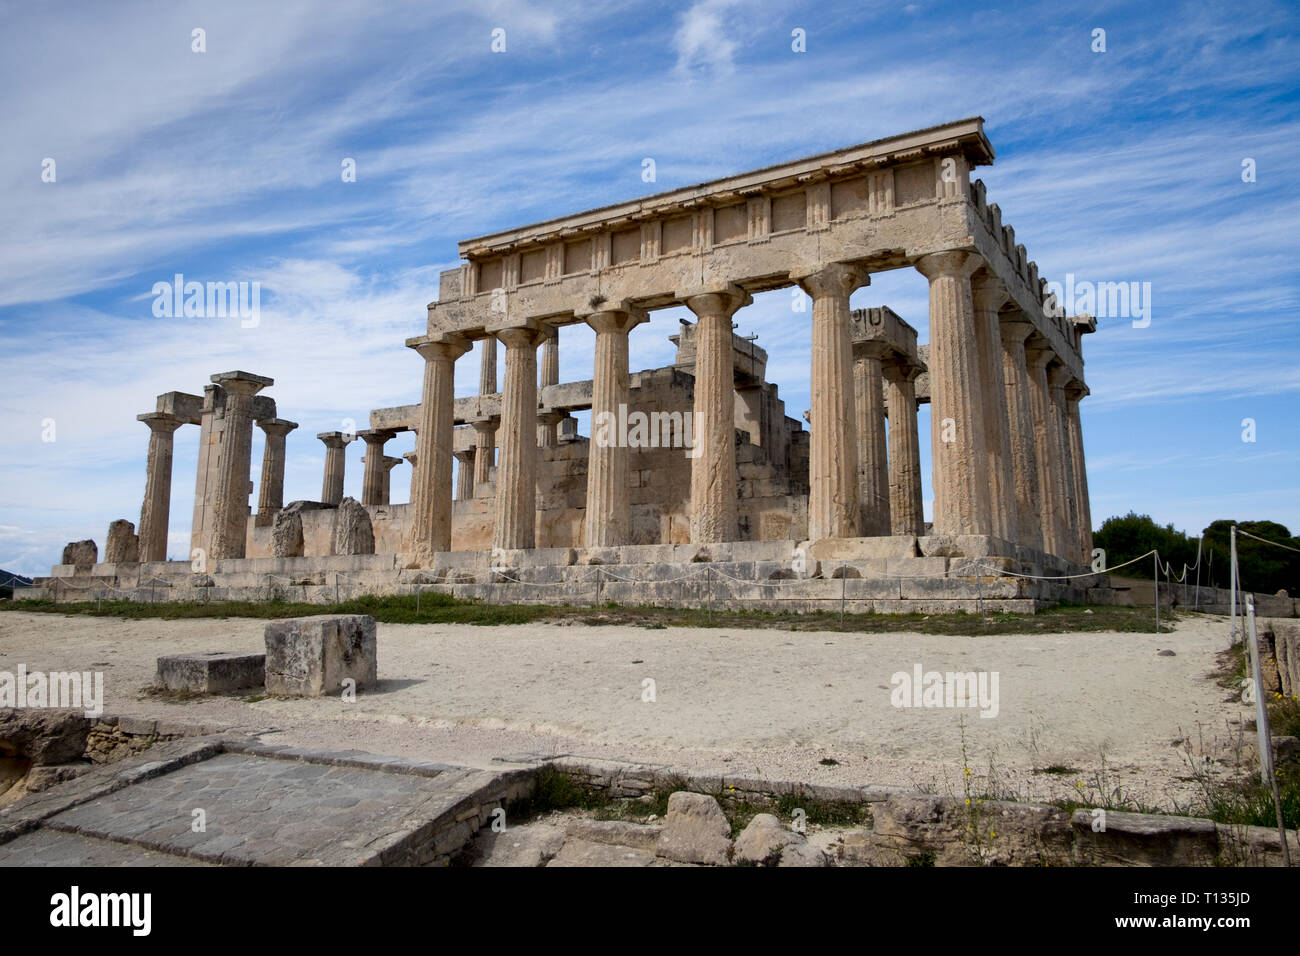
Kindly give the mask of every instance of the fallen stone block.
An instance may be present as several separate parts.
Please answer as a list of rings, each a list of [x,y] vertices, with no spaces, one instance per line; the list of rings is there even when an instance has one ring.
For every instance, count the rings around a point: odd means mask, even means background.
[[[268,694],[287,696],[321,696],[342,690],[346,679],[354,680],[358,690],[372,686],[377,682],[376,622],[370,615],[343,615],[307,617],[270,622],[266,627],[264,635],[266,648],[265,685]]]
[[[157,660],[155,685],[170,691],[184,691],[206,694],[222,694],[242,689],[261,687],[265,681],[266,654],[247,655],[215,651],[204,653],[161,656]]]
[[[818,849],[809,845],[805,837],[784,827],[779,819],[771,814],[762,813],[756,815],[736,839],[733,857],[734,862],[758,865],[775,864],[782,867],[801,866],[824,866],[827,862],[823,853]]]
[[[663,830],[656,841],[655,856],[679,862],[713,865],[727,865],[731,843],[729,822],[715,799],[706,795],[682,791],[670,795]]]
[[[1220,850],[1216,824],[1209,819],[1106,811],[1100,827],[1091,811],[1081,808],[1072,815],[1077,862],[1084,865],[1121,866],[1206,866],[1212,864]]]

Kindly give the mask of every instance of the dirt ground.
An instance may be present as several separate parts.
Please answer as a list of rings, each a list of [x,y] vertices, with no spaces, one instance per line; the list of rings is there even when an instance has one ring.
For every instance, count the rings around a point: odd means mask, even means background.
[[[1190,762],[1223,770],[1252,711],[1208,677],[1228,639],[1224,618],[1186,618],[1173,634],[1087,633],[956,637],[901,633],[865,635],[800,631],[580,626],[543,623],[500,627],[379,624],[379,686],[348,703],[336,698],[288,700],[225,697],[175,702],[145,696],[158,655],[215,650],[260,653],[265,620],[130,620],[8,611],[0,615],[0,671],[100,670],[106,677],[105,712],[206,722],[264,734],[267,742],[388,754],[484,767],[509,754],[569,755],[657,764],[675,769],[830,784],[905,786],[961,795],[966,765],[980,788],[1032,799],[1090,796],[1119,787],[1125,796],[1171,809],[1190,794]],[[997,673],[997,716],[982,718],[980,708],[897,707],[892,701],[892,676],[922,670]],[[643,700],[650,679],[655,700]]]

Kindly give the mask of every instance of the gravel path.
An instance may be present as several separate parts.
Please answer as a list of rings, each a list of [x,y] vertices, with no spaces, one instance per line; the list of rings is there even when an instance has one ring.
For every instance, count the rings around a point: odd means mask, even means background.
[[[993,765],[998,784],[1026,798],[1065,796],[1081,781],[1092,790],[1117,786],[1148,802],[1165,805],[1188,796],[1188,754],[1222,756],[1246,708],[1206,677],[1227,640],[1225,619],[1186,620],[1174,634],[1078,633],[963,637],[678,628],[663,629],[543,624],[498,627],[379,624],[379,687],[350,705],[337,699],[245,701],[234,697],[175,703],[141,697],[160,654],[214,650],[259,652],[265,622],[251,619],[161,621],[7,612],[0,615],[0,670],[102,670],[107,680],[106,711],[222,724],[267,733],[265,741],[323,748],[345,748],[481,767],[506,754],[561,754],[662,764],[685,770],[836,784],[877,784],[962,793],[962,725],[968,764],[979,778]],[[919,664],[924,671],[986,671],[998,674],[998,716],[984,719],[977,708],[894,707],[890,678]],[[1031,772],[1054,764],[1078,771],[1060,775]],[[642,701],[645,679],[654,680],[655,702]]]

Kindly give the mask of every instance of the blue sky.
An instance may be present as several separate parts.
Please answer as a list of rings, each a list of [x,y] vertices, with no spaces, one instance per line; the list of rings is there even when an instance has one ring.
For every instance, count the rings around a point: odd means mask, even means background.
[[[0,4],[0,196],[0,568],[46,574],[67,540],[103,536],[113,518],[139,519],[148,431],[134,419],[167,390],[200,393],[211,373],[239,368],[271,376],[280,414],[302,424],[290,437],[285,500],[319,497],[324,448],[313,436],[383,406],[418,401],[422,361],[401,343],[422,330],[439,271],[457,264],[456,240],[976,114],[983,116],[998,162],[976,171],[1046,279],[1151,282],[1151,325],[1107,318],[1083,346],[1092,396],[1082,405],[1094,521],[1133,509],[1194,532],[1215,518],[1273,519],[1299,532],[1300,291],[1300,15],[1285,3],[1023,5],[705,2],[515,3],[124,2]],[[789,291],[760,296],[736,321],[773,355],[768,368],[794,417],[808,407],[809,313],[791,313]],[[178,272],[195,281],[260,281],[261,323],[244,329],[237,319],[155,318],[151,287]],[[875,277],[853,306],[888,304],[927,337],[925,279],[905,269]],[[198,428],[177,432],[171,527],[173,556],[186,555]],[[669,364],[679,310],[662,310],[632,334],[633,369]],[[561,332],[561,379],[589,378],[592,334],[573,326]],[[458,364],[457,394],[477,389],[477,353]],[[350,446],[346,492],[360,497],[360,442]],[[394,471],[394,501],[405,501],[409,469]],[[657,182],[641,182],[643,158],[656,160]],[[206,30],[206,53],[192,52],[192,29]],[[791,51],[793,29],[806,30],[807,52]],[[356,183],[342,182],[341,162],[356,159]],[[491,52],[493,29],[505,29],[506,52]],[[1254,159],[1258,180],[1242,182],[1242,159]],[[56,182],[41,181],[44,158],[56,160]],[[1094,29],[1106,30],[1106,52],[1092,52]],[[1256,421],[1255,442],[1242,442],[1244,418]],[[389,444],[390,455],[411,449],[410,435]]]

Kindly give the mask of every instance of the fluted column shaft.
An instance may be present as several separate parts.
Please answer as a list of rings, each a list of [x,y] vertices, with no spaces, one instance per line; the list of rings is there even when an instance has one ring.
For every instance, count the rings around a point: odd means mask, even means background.
[[[382,479],[382,493],[380,503],[382,505],[391,505],[391,472],[394,467],[401,464],[404,460],[404,458],[392,456],[385,456]]]
[[[537,445],[536,439],[537,383],[537,347],[543,338],[540,332],[529,327],[500,331],[497,336],[506,347],[505,378],[501,404],[500,453],[497,475],[493,546],[504,549],[529,549],[535,547]]]
[[[1018,513],[1003,365],[999,310],[1009,296],[998,281],[984,273],[972,282],[972,293],[977,343],[981,365],[981,386],[982,414],[985,430],[986,463],[993,534],[1006,541],[1019,543]]]
[[[596,333],[593,374],[593,383],[584,538],[585,547],[611,547],[628,543],[630,526],[630,501],[628,489],[629,450],[618,428],[620,406],[626,409],[629,401],[629,331],[647,317],[643,314],[612,309],[587,316],[587,323]]]
[[[428,560],[434,553],[451,550],[451,482],[454,418],[454,361],[469,348],[469,342],[458,336],[448,335],[438,340],[419,339],[410,340],[406,343],[420,354],[425,363],[413,483],[413,511],[409,548],[421,560]]]
[[[1083,445],[1079,402],[1086,392],[1079,387],[1066,390],[1069,440],[1072,453],[1072,458],[1080,557],[1083,563],[1091,563],[1093,547],[1090,505]]]
[[[1048,383],[1047,366],[1054,357],[1052,351],[1028,346],[1025,351],[1029,383],[1029,393],[1040,499],[1039,508],[1044,552],[1060,556],[1064,546],[1060,538],[1063,503],[1060,499],[1061,482],[1059,476],[1060,457],[1059,450],[1060,445],[1056,430]]]
[[[559,384],[558,327],[544,327],[544,337],[540,351],[540,372],[539,389]],[[553,420],[539,421],[537,430],[539,447],[554,447],[558,445],[557,429],[560,416]]]
[[[924,535],[924,520],[915,383],[919,369],[892,364],[884,365],[882,370],[888,384],[887,403],[889,423],[889,478],[891,529],[892,535]]]
[[[296,423],[281,419],[266,419],[256,423],[266,433],[259,489],[259,499],[257,515],[259,524],[269,524],[274,514],[283,508],[283,492],[286,457],[286,437],[288,433],[298,427]]]
[[[476,444],[473,481],[477,485],[491,480],[491,470],[495,463],[495,437],[498,426],[498,422],[490,421],[477,421],[472,423],[476,433]]]
[[[881,363],[884,350],[875,343],[859,345],[854,361],[854,406],[856,415],[858,496],[860,508],[860,531],[863,536],[884,536],[891,534],[891,513],[889,465],[886,443],[884,386]]]
[[[474,461],[476,457],[476,450],[456,451],[455,456],[457,463],[456,486],[456,500],[468,500],[474,498]]]
[[[799,285],[813,298],[809,527],[810,540],[832,537],[853,537],[859,534],[861,511],[858,499],[858,447],[853,432],[858,420],[855,408],[849,298],[852,291],[870,281],[862,269],[834,263],[815,274],[801,279]]]
[[[693,407],[691,462],[691,543],[709,543],[735,540],[738,534],[738,492],[735,447],[734,365],[731,316],[751,298],[735,290],[700,294],[685,298],[685,304],[698,318],[696,333],[696,358]]]
[[[932,411],[931,438],[935,507],[933,529],[935,534],[992,534],[992,524],[986,462],[980,354],[969,278],[981,262],[974,253],[955,251],[923,256],[915,267],[929,279],[930,371]]]
[[[253,423],[253,396],[271,380],[224,377],[219,383],[225,391],[224,431],[213,504],[214,524],[209,559],[243,558],[246,552],[246,545]]]
[[[495,394],[497,390],[497,341],[495,337],[489,336],[480,340],[481,356],[479,395]]]
[[[382,429],[374,429],[356,433],[366,444],[364,463],[362,497],[361,504],[369,506],[377,506],[382,503],[385,471],[384,464],[386,457],[384,450],[385,443],[394,436],[394,432]]]
[[[326,448],[321,499],[321,503],[337,505],[342,501],[346,461],[346,445],[354,438],[339,432],[329,432],[316,435],[323,442]]]
[[[1004,379],[1004,397],[1008,417],[1013,479],[1015,487],[1018,543],[1040,551],[1046,551],[1042,513],[1044,503],[1040,490],[1040,474],[1037,456],[1036,428],[1032,403],[1033,386],[1026,361],[1025,342],[1033,331],[1032,324],[1022,321],[1001,322],[999,332],[1002,348],[1002,363]]]
[[[1068,409],[1065,394],[1065,386],[1072,381],[1072,374],[1058,363],[1048,366],[1048,381],[1054,446],[1058,451],[1058,465],[1056,472],[1059,483],[1060,519],[1061,524],[1059,534],[1060,549],[1057,554],[1078,564],[1080,557],[1078,553],[1079,527],[1076,510],[1073,457],[1069,431]]]
[[[160,413],[148,413],[136,417],[150,428],[146,475],[146,483],[139,528],[139,560],[143,562],[166,561],[167,547],[174,440],[174,432],[183,423],[171,415]]]

